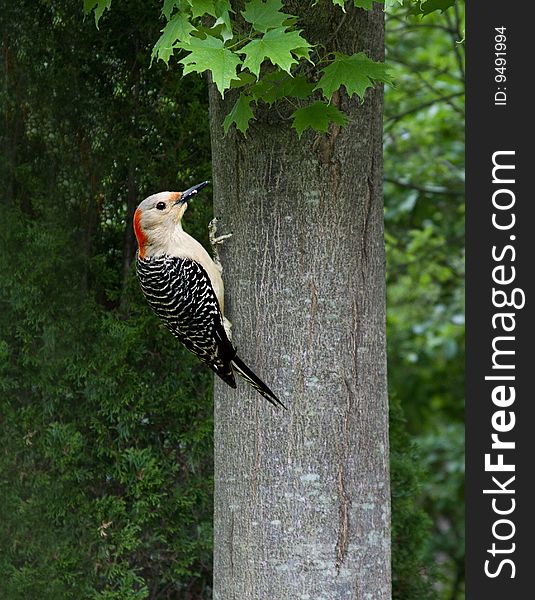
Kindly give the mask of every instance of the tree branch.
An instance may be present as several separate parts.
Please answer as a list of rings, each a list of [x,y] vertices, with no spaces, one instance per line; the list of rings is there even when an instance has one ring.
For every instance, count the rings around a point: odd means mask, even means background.
[[[419,186],[415,184],[408,182],[404,182],[393,178],[385,177],[384,182],[392,183],[393,184],[404,189],[407,189],[417,191],[421,193],[448,196],[457,196],[465,194],[463,190],[446,190],[440,187],[429,187]]]
[[[453,98],[459,97],[464,95],[464,92],[457,92],[447,96],[443,96],[432,99],[419,105],[406,110],[402,112],[387,118],[387,125],[391,126],[406,116],[412,114],[430,106],[431,106],[437,102],[447,102]]]

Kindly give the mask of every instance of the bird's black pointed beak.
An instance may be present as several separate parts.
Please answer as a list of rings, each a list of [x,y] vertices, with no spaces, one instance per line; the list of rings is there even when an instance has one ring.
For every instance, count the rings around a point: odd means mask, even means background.
[[[174,204],[182,204],[188,202],[191,198],[197,194],[199,190],[203,189],[204,187],[208,185],[209,181],[205,181],[201,183],[193,186],[188,189],[181,194],[180,198]]]

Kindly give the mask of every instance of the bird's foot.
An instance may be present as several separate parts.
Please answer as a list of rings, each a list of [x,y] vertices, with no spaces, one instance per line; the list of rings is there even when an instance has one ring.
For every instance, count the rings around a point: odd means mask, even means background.
[[[217,224],[218,220],[215,216],[209,224],[208,228],[209,230],[209,238],[211,246],[215,250],[216,245],[221,245],[224,241],[232,237],[232,233],[217,236]]]
[[[209,239],[212,249],[214,257],[214,262],[218,267],[221,272],[222,268],[218,250],[218,246],[223,244],[224,241],[232,237],[232,233],[217,236],[217,225],[218,219],[214,217],[209,224],[208,228],[209,232]]]

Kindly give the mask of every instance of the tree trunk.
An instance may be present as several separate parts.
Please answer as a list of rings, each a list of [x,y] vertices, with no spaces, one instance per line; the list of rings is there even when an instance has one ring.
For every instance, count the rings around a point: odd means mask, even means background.
[[[222,250],[227,310],[240,357],[277,393],[289,411],[277,411],[243,382],[236,391],[215,380],[215,513],[214,600],[384,600],[390,598],[390,509],[385,337],[385,261],[383,239],[382,172],[382,89],[370,90],[363,105],[340,94],[334,100],[351,113],[351,122],[345,129],[333,128],[327,136],[307,132],[299,142],[283,110],[264,112],[245,138],[234,131],[224,138],[221,123],[234,98],[222,100],[213,88],[210,99],[215,213],[220,219],[220,233],[234,232]],[[348,9],[347,15],[322,2],[303,18],[308,40],[329,44],[329,49],[351,53],[362,50],[379,60],[383,53],[383,16],[380,9],[369,12]]]

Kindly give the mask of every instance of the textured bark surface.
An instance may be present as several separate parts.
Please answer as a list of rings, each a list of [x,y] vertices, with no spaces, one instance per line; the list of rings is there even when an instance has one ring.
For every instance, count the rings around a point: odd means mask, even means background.
[[[216,380],[215,390],[215,547],[214,600],[382,600],[390,598],[390,510],[385,342],[385,304],[382,185],[382,90],[376,89],[361,105],[342,96],[334,99],[351,112],[351,125],[341,130],[334,128],[329,135],[305,134],[299,142],[283,112],[267,111],[244,138],[232,132],[224,139],[221,124],[233,99],[222,101],[216,91],[211,90],[211,109],[215,206],[221,233],[234,232],[221,251],[226,289],[226,308],[240,356],[264,379],[290,410],[277,411],[241,381],[237,391]],[[330,48],[350,53],[365,50],[376,59],[383,57],[383,14],[349,10],[340,27],[340,13],[320,2],[323,13],[311,9],[305,24],[308,40],[328,42]]]

